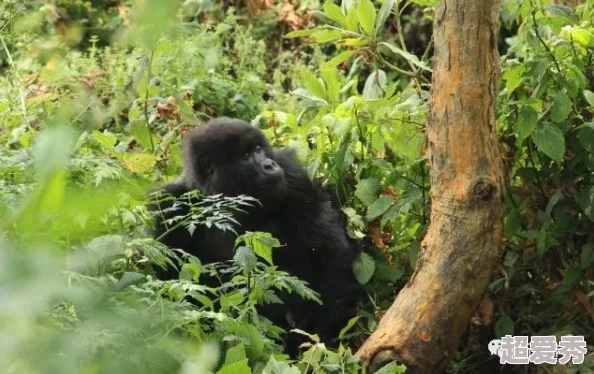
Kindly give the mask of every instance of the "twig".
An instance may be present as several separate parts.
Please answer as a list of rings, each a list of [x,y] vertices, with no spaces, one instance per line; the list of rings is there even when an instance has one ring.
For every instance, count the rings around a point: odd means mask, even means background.
[[[149,118],[148,113],[148,100],[152,68],[154,54],[154,50],[151,50],[147,75],[147,85],[145,94],[144,113],[147,129],[149,136],[150,144],[152,153],[156,152],[155,151],[155,147],[151,130]]]
[[[551,50],[544,40],[542,38],[539,33],[538,28],[538,24],[535,16],[537,11],[537,10],[534,6],[532,0],[530,0],[530,4],[532,8],[531,14],[533,21],[533,28],[535,32],[536,36],[547,52],[554,63],[559,73],[561,73],[561,69],[560,66]]]

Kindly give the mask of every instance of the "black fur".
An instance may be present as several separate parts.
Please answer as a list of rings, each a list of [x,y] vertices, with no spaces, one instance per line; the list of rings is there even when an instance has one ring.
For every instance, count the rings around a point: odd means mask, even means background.
[[[243,121],[227,118],[219,118],[211,121],[201,128],[188,134],[184,146],[184,171],[178,180],[162,188],[176,197],[195,188],[207,195],[220,193],[230,196],[245,194],[259,199],[263,206],[251,210],[249,215],[237,214],[236,218],[242,225],[237,232],[241,234],[246,231],[268,231],[286,246],[273,251],[274,263],[281,269],[308,282],[313,289],[320,293],[324,305],[320,306],[293,295],[282,295],[284,305],[261,307],[260,313],[287,330],[291,328],[286,316],[290,314],[296,327],[312,333],[316,333],[327,343],[338,335],[339,331],[355,313],[355,295],[358,289],[352,270],[352,263],[357,253],[357,246],[347,237],[343,218],[320,188],[314,185],[296,159],[293,151],[288,149],[272,149],[264,135],[260,130]],[[176,229],[161,240],[171,248],[180,248],[196,256],[204,263],[232,260],[235,236],[231,233],[200,227],[191,236],[185,228]],[[161,236],[166,230],[160,219],[156,224],[155,238]],[[289,350],[294,352],[296,347],[290,345]]]

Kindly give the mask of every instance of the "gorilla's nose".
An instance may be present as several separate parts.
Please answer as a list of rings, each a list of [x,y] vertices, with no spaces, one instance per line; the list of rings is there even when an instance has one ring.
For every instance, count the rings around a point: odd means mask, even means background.
[[[265,159],[261,164],[261,170],[265,176],[274,178],[275,177],[281,177],[283,174],[282,168],[273,160],[269,159]]]

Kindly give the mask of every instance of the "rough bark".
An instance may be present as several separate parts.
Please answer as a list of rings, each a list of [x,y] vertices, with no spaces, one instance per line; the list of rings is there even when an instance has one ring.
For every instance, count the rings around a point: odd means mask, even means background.
[[[503,211],[504,189],[500,156],[497,141],[494,108],[499,69],[499,57],[497,52],[500,0],[442,0],[437,7],[434,28],[435,50],[431,99],[427,127],[431,173],[431,222],[426,236],[423,241],[415,272],[382,319],[377,329],[356,354],[373,369],[395,359],[408,365],[410,372],[435,373],[441,371],[452,356],[477,306],[485,293],[502,253]]]

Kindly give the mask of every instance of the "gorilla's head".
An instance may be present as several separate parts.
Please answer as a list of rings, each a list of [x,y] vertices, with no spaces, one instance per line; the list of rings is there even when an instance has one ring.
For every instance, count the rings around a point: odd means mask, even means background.
[[[241,120],[222,117],[210,121],[202,127],[189,133],[186,137],[184,147],[185,179],[203,192],[208,195],[221,193],[227,196],[248,195],[258,199],[266,207],[270,208],[280,203],[285,199],[287,192],[287,184],[284,171],[275,160],[274,152],[262,131]]]

